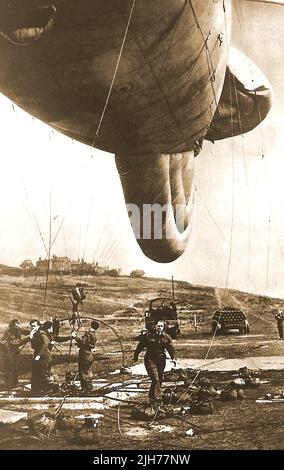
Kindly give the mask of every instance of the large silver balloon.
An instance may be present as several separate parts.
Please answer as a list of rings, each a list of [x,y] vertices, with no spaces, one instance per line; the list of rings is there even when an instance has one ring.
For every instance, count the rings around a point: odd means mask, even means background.
[[[246,77],[254,65],[237,51],[231,51],[230,38],[232,16],[230,0],[12,0],[0,2],[0,90],[19,106],[64,134],[86,144],[114,153],[128,207],[136,207],[139,215],[140,229],[137,240],[146,256],[160,262],[168,262],[177,258],[184,250],[188,240],[193,202],[192,193],[193,159],[201,149],[203,139],[216,140],[244,133],[252,129],[264,119],[271,105],[271,95],[268,87],[258,70],[259,83],[251,89]],[[158,232],[154,223],[148,227],[153,205],[165,209],[158,217]]]

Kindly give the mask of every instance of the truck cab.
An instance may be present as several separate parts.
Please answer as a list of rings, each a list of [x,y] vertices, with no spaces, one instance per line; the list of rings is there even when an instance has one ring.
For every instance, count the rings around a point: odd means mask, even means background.
[[[180,322],[177,316],[177,311],[176,306],[174,302],[171,298],[156,298],[150,301],[148,310],[145,311],[145,326],[147,330],[151,331],[159,320],[163,320],[165,323],[165,332],[170,335],[172,339],[176,339],[180,334]]]

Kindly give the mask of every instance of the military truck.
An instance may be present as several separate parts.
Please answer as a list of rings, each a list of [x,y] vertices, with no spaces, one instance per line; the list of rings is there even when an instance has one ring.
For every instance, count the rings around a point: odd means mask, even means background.
[[[180,334],[180,321],[177,316],[177,310],[175,302],[170,298],[164,297],[160,297],[151,300],[149,304],[149,308],[145,312],[145,326],[147,330],[151,331],[159,320],[163,320],[165,323],[165,332],[169,334],[172,339],[176,339]]]
[[[220,335],[221,334],[226,334],[230,332],[228,331],[234,330],[238,330],[240,334],[249,334],[249,324],[247,318],[245,314],[242,310],[236,308],[230,307],[223,307],[223,308],[216,310],[213,316],[212,323],[212,334]]]

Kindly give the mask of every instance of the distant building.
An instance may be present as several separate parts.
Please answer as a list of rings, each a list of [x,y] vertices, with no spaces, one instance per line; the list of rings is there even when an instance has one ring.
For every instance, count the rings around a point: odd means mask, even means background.
[[[106,270],[107,269],[98,265],[98,262],[89,263],[87,262],[83,259],[79,260],[79,259],[76,261],[71,261],[71,270],[72,274],[76,274],[97,275],[103,275]]]
[[[101,267],[97,265],[97,266],[94,267],[94,271],[96,275],[101,275],[105,274],[106,269],[103,267]]]
[[[109,271],[109,267],[102,267],[98,265],[98,262],[89,263],[82,259],[75,260],[71,260],[67,257],[59,257],[55,255],[50,259],[49,268],[50,272],[54,272],[64,274],[68,274],[70,273],[80,275],[101,275],[105,274]],[[38,273],[46,274],[48,267],[48,259],[42,259],[40,256],[39,259],[36,263],[36,268]]]
[[[82,258],[80,261],[79,259],[76,261],[71,261],[71,270],[72,274],[79,274],[81,275],[85,274],[89,274],[92,266],[92,264],[87,262]]]
[[[38,261],[36,261],[36,268],[38,272],[39,273],[43,273],[44,275],[47,271],[48,267],[48,259],[41,260],[43,259],[40,256]]]
[[[39,273],[46,273],[48,269],[48,264],[49,266],[49,270],[53,272],[62,273],[71,273],[71,262],[69,258],[67,257],[58,257],[55,254],[50,260],[50,263],[48,259],[46,259],[42,260],[40,256],[39,259],[36,263],[36,268]]]
[[[71,273],[71,262],[69,258],[67,257],[58,257],[54,255],[53,256],[51,260],[51,270],[55,272],[62,273]]]
[[[72,274],[81,274],[82,272],[82,264],[80,260],[79,259],[76,261],[72,261],[71,259],[71,270]]]

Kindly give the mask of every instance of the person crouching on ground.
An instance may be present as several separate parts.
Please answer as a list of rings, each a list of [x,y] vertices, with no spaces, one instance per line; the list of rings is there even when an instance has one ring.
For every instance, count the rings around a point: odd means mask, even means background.
[[[145,367],[149,377],[151,380],[151,385],[149,391],[149,398],[151,403],[156,404],[160,404],[162,399],[161,389],[164,371],[166,364],[166,352],[167,350],[175,367],[176,366],[175,351],[171,337],[164,331],[165,323],[162,321],[158,321],[153,332],[148,331],[144,334],[143,334],[135,351],[133,361],[137,363],[139,354],[145,349],[146,349],[144,360]]]
[[[96,336],[96,331],[99,327],[99,323],[95,320],[90,323],[90,330],[85,333],[81,338],[75,336],[75,340],[79,349],[78,363],[79,377],[81,385],[82,390],[86,393],[90,393],[92,390],[92,382],[93,374],[91,369],[94,359],[93,351],[95,347],[97,339]]]

